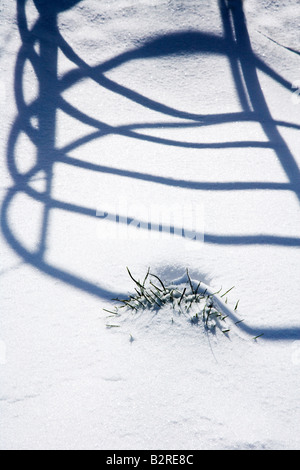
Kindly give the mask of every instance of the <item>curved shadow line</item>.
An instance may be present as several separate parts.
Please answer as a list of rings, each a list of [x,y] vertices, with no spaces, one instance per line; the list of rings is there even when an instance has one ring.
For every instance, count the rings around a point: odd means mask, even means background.
[[[292,237],[278,236],[259,234],[261,235],[220,235],[222,236],[205,233],[205,243],[229,245],[283,245],[292,247],[296,247],[300,246],[300,238]],[[17,192],[23,192],[33,199],[44,204],[47,203],[49,209],[55,209],[93,218],[98,218],[95,209],[61,201],[46,196],[42,193],[40,193],[29,186],[24,185],[23,187],[18,188]],[[115,220],[118,215],[120,225],[121,224],[127,224],[127,217],[123,214],[110,214]],[[148,221],[144,220],[141,220],[141,230],[150,230],[146,226],[148,225]],[[182,228],[174,226],[174,230],[178,233]],[[156,231],[161,231],[160,228],[152,227],[151,230]],[[103,213],[106,213],[103,208]]]
[[[128,295],[125,293],[116,292],[99,287],[93,283],[67,272],[67,271],[58,269],[42,259],[39,253],[32,253],[22,246],[21,244],[13,234],[8,224],[9,216],[9,208],[16,194],[24,191],[22,189],[15,188],[10,189],[3,203],[1,213],[1,226],[3,234],[10,245],[19,256],[27,263],[35,267],[42,272],[61,281],[96,297],[105,299],[110,301],[111,299],[120,295]]]
[[[113,298],[118,298],[120,295],[126,297],[127,293],[115,292],[104,289],[96,285],[57,268],[43,261],[40,257],[33,253],[31,253],[23,247],[13,235],[7,223],[8,219],[9,207],[15,195],[20,190],[16,189],[10,189],[2,206],[1,217],[1,226],[4,235],[17,254],[27,263],[33,266],[37,266],[37,268],[46,274],[85,292],[92,295],[109,301]],[[259,330],[264,331],[264,340],[287,340],[287,341],[299,339],[300,335],[300,328],[294,328],[282,327],[278,329],[274,328],[256,327],[251,327],[244,322],[239,324],[239,329],[249,335],[255,336]],[[234,322],[239,320],[229,308],[226,312]]]
[[[205,119],[206,115],[185,112],[162,104],[122,85],[103,75],[106,72],[123,64],[126,60],[129,61],[143,58],[141,51],[137,52],[134,50],[120,55],[118,60],[112,60],[99,66],[91,67],[82,60],[76,60],[76,65],[81,68],[71,71],[62,78],[59,83],[59,89],[61,94],[67,89],[71,88],[79,81],[89,78],[101,86],[134,102],[154,111],[177,118],[191,120],[195,121]],[[252,50],[252,54],[257,67],[273,79],[291,92],[292,87],[292,83],[286,80],[260,59],[256,57]],[[67,57],[71,60],[75,57],[70,53],[70,48],[65,52]],[[250,111],[248,105],[245,111],[243,109],[243,114],[253,114],[254,110]],[[228,55],[226,48],[219,55]],[[199,33],[199,40],[206,36]],[[238,58],[238,54],[234,54],[231,58]],[[210,38],[221,40],[213,35]],[[230,48],[234,47],[230,43]],[[235,49],[238,46],[234,45]],[[199,52],[202,50],[199,47]],[[240,79],[237,80],[240,84]]]
[[[300,327],[292,328],[287,326],[283,326],[279,328],[271,328],[273,327],[266,328],[263,326],[257,326],[253,327],[249,325],[244,321],[236,325],[238,329],[242,331],[249,336],[256,337],[259,331],[263,332],[263,340],[272,341],[276,340],[285,341],[292,341],[299,340],[300,336]],[[234,312],[233,313],[223,301],[222,303],[222,309],[226,315],[230,318],[233,323],[237,323],[241,319],[237,317]]]
[[[53,12],[46,18],[52,20],[52,31],[66,56],[76,64],[81,70],[72,71],[61,80],[57,82],[56,74],[52,76],[51,89],[56,83],[56,105],[59,101],[59,94],[83,78],[90,78],[100,85],[137,103],[161,113],[183,119],[214,123],[229,118],[231,123],[233,114],[239,115],[239,120],[256,120],[261,123],[270,142],[284,150],[277,153],[287,174],[290,178],[291,184],[279,189],[289,188],[297,194],[298,173],[291,178],[296,165],[292,155],[276,127],[260,89],[256,68],[260,69],[276,81],[291,91],[291,84],[255,56],[252,50],[242,7],[230,12],[235,27],[236,41],[232,42],[234,38],[229,20],[229,11],[224,0],[219,0],[225,29],[229,33],[225,39],[202,33],[180,33],[169,36],[167,40],[163,37],[147,43],[138,50],[127,52],[99,66],[91,68],[75,53],[62,37],[54,23],[55,9],[59,3],[47,4],[42,8]],[[244,109],[244,113],[232,113],[230,117],[223,115],[206,116],[177,110],[145,97],[103,76],[104,73],[131,60],[177,54],[181,52],[219,54],[229,57],[238,93]],[[108,298],[115,294],[48,264],[43,259],[43,250],[32,254],[22,246],[14,236],[9,226],[9,207],[17,193],[24,192],[46,204],[48,213],[53,207],[95,217],[95,211],[74,205],[56,201],[51,198],[52,165],[64,158],[58,150],[51,149],[53,160],[49,162],[41,154],[36,166],[24,175],[20,174],[14,160],[14,146],[21,129],[26,132],[38,148],[43,145],[41,140],[43,136],[30,125],[30,119],[37,114],[42,102],[37,101],[33,106],[28,107],[19,91],[18,84],[24,72],[25,61],[30,60],[36,72],[39,58],[33,50],[35,40],[28,28],[25,9],[26,0],[18,0],[18,22],[23,45],[20,50],[16,67],[15,90],[19,116],[13,128],[8,145],[8,154],[9,167],[16,183],[15,187],[9,190],[2,207],[1,220],[2,229],[8,242],[22,258],[42,271],[82,290],[101,297]],[[245,244],[250,243],[286,244],[297,247],[300,240],[287,237],[251,236],[239,237],[220,237],[208,234],[211,243]],[[43,194],[38,193],[28,186],[29,179],[41,169],[47,172],[48,190]],[[298,329],[269,329],[272,339],[292,337],[298,333]],[[239,60],[242,66],[246,89],[234,61]],[[41,16],[33,30],[37,35],[39,26],[47,24],[40,11]],[[128,136],[137,135],[127,126],[123,126],[122,132],[126,132]],[[254,110],[249,113],[246,90]],[[43,231],[47,231],[48,221],[44,218]],[[129,172],[131,178],[140,175],[136,172]],[[163,141],[159,142],[170,146],[170,140]],[[288,163],[284,165],[282,160],[287,156]],[[107,133],[110,127],[103,123]],[[97,166],[99,172],[102,166]],[[247,60],[243,57],[246,52]],[[150,175],[141,175],[146,178]],[[143,134],[137,134],[144,138]],[[75,114],[73,109],[71,115]]]
[[[137,179],[154,183],[194,190],[232,191],[251,190],[270,190],[293,191],[293,189],[289,183],[257,182],[222,182],[218,183],[212,182],[205,183],[194,181],[188,181],[148,174],[134,171],[124,170],[118,168],[114,168],[83,161],[63,154],[58,157],[58,162],[84,169],[106,174],[110,174],[122,177]]]
[[[251,116],[247,116],[243,113],[229,113],[225,115],[229,118],[224,123],[224,118],[221,117],[224,115],[216,115],[216,118],[213,114],[211,120],[208,115],[202,122],[160,122],[154,123],[156,122],[135,123],[123,126],[126,129],[132,130],[133,129],[151,129],[164,128],[168,129],[179,128],[196,128],[205,127],[213,125],[220,125],[230,123],[243,122],[247,123],[249,122],[261,124],[262,120],[254,116],[253,112]],[[272,119],[269,123],[279,127],[284,127],[289,128],[296,129],[300,130],[300,124],[293,123],[285,121],[280,121]]]
[[[277,142],[276,151],[282,167],[288,177],[291,184],[295,189],[294,192],[300,202],[300,172],[296,161],[288,146],[276,127],[268,123],[273,119],[263,92],[261,88],[257,72],[257,58],[253,52],[251,42],[248,31],[244,12],[241,2],[232,10],[232,18],[236,34],[238,55],[249,95],[254,111],[265,118],[265,122],[261,124],[265,134],[270,142]],[[291,83],[289,86],[291,92]]]
[[[85,124],[100,129],[100,132],[95,132],[90,134],[75,141],[66,148],[60,150],[65,151],[69,151],[81,145],[110,134],[115,135],[119,135],[148,142],[183,148],[196,149],[215,149],[238,148],[253,148],[274,149],[279,144],[275,142],[272,143],[260,141],[219,142],[217,143],[205,143],[185,142],[176,140],[157,137],[147,134],[132,132],[132,125],[118,126],[114,127],[89,116],[83,113],[77,109],[60,97],[58,101],[59,108],[63,111],[79,120]],[[185,124],[187,127],[196,126],[198,123]],[[179,123],[178,126],[174,124],[169,127],[181,127]],[[217,121],[220,124],[228,121]],[[143,128],[141,124],[138,128]],[[217,124],[217,122],[209,124]]]

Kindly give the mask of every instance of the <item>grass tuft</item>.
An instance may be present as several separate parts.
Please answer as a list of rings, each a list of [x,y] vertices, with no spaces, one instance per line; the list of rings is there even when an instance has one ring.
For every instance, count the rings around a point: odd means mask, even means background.
[[[192,281],[188,268],[186,271],[186,285],[182,291],[173,285],[167,286],[158,275],[151,273],[149,268],[142,283],[136,279],[132,274],[127,266],[127,272],[134,284],[134,294],[129,296],[127,300],[118,298],[112,299],[120,305],[115,306],[115,311],[104,309],[104,311],[114,316],[120,316],[120,309],[131,310],[132,313],[147,310],[159,311],[167,306],[172,308],[171,324],[175,324],[174,315],[185,315],[192,325],[197,326],[202,324],[206,331],[214,333],[218,329],[226,336],[231,332],[230,328],[224,329],[224,325],[228,316],[221,312],[216,296],[219,295],[219,301],[224,298],[223,302],[227,303],[228,299],[227,296],[234,288],[234,286],[221,295],[222,288],[213,294],[209,293],[207,288],[200,289],[201,283],[196,284]],[[240,300],[235,304],[234,313],[238,310]],[[235,325],[241,324],[244,320],[236,320]],[[108,328],[118,327],[120,325],[107,325]],[[256,340],[264,335],[263,333],[252,339]]]

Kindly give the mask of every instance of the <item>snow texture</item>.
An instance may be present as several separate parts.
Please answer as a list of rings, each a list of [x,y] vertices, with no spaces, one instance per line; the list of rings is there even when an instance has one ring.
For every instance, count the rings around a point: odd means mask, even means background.
[[[0,449],[300,449],[300,319],[299,314],[300,248],[300,153],[300,56],[300,6],[298,0],[201,0],[54,0],[2,0],[0,35],[1,262],[0,373]],[[232,332],[212,334],[178,315],[172,321],[166,309],[125,312],[112,329],[106,310],[114,309],[113,298],[135,294],[126,266],[141,280],[149,268],[169,285],[182,284],[187,267],[196,284],[201,281],[213,292],[236,288],[219,300]],[[172,216],[173,234],[159,232],[158,208]],[[205,239],[191,240],[186,233],[193,233],[193,214],[197,216]],[[149,226],[149,209],[157,225]],[[183,221],[187,232],[179,232]]]

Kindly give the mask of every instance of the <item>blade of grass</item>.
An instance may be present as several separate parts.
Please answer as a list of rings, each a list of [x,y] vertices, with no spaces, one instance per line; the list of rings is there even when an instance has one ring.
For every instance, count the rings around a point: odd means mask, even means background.
[[[132,309],[137,311],[137,309],[134,305],[133,307],[129,301],[126,301],[124,302],[125,304],[126,305]]]
[[[201,281],[200,281],[197,287],[195,292],[195,296],[197,296],[198,291],[201,285]]]
[[[137,302],[139,304],[144,308],[145,308],[145,306],[139,299],[135,297],[131,297],[133,301]]]
[[[209,312],[207,314],[206,322],[206,326],[208,326],[208,322],[211,314],[212,307],[210,307]]]
[[[164,303],[163,299],[151,289],[150,288],[150,292],[162,303]]]
[[[156,275],[152,274],[149,275],[157,279],[161,285],[164,291],[165,293],[166,291],[166,289],[164,284],[160,278]]]
[[[150,295],[149,293],[147,294],[150,299],[160,308],[161,308],[161,304],[159,304],[156,300],[156,299],[151,296]]]
[[[153,304],[152,300],[153,300],[151,296],[147,293],[148,294],[144,293],[144,296],[147,302],[151,305]]]
[[[135,288],[135,290],[137,293],[140,298],[142,295],[142,294],[139,290]]]
[[[222,295],[221,298],[223,298],[236,287],[234,286],[231,288]]]
[[[150,281],[150,284],[160,292],[163,293],[164,291],[159,288],[159,287],[152,283],[152,281]]]
[[[192,299],[190,302],[189,306],[187,307],[186,308],[187,313],[190,309],[192,305],[195,300],[196,299]]]
[[[145,287],[145,284],[149,276],[150,272],[150,267],[149,267],[143,283],[143,287]]]
[[[222,289],[222,288],[221,286],[220,290],[212,294],[213,295],[217,295],[221,293]]]
[[[127,270],[130,277],[136,285],[138,285],[142,290],[144,289],[143,285],[134,278],[131,273],[128,267],[127,266]]]
[[[189,283],[193,294],[195,295],[195,291],[193,285],[189,274],[189,270],[188,269],[186,270]]]
[[[261,334],[253,338],[253,340],[255,340],[265,335],[264,334],[264,333]]]
[[[183,299],[187,289],[185,288],[178,303],[178,305],[180,305]]]
[[[102,310],[106,312],[114,315],[118,315],[118,312],[113,312],[109,310],[105,309]]]

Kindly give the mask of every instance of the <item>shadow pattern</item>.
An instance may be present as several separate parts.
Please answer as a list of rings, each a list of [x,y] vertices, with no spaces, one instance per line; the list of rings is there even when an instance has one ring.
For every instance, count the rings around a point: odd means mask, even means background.
[[[57,200],[53,196],[53,168],[58,161],[75,167],[105,174],[114,174],[120,177],[143,180],[156,184],[201,190],[228,191],[261,190],[292,191],[300,201],[300,175],[298,166],[289,148],[279,131],[280,127],[300,129],[300,124],[274,120],[269,109],[258,79],[258,70],[262,71],[291,92],[292,85],[255,55],[252,49],[241,0],[230,1],[218,0],[224,28],[224,37],[189,31],[166,35],[147,42],[139,48],[125,52],[95,67],[90,67],[68,44],[59,31],[57,19],[59,13],[74,6],[82,0],[33,0],[40,15],[34,26],[29,29],[26,14],[26,0],[17,0],[17,16],[22,45],[18,54],[15,70],[15,96],[18,112],[17,118],[12,126],[7,147],[7,164],[14,184],[7,192],[1,211],[1,228],[8,243],[23,260],[45,273],[90,294],[107,299],[119,296],[119,292],[108,291],[84,279],[59,269],[45,260],[51,211],[57,209],[96,218],[96,209],[82,207]],[[199,149],[212,148],[266,148],[274,150],[288,179],[287,183],[257,182],[241,182],[213,183],[172,179],[139,172],[122,170],[86,162],[70,157],[68,153],[82,145],[109,135],[121,135],[132,139],[148,141],[162,145]],[[130,61],[172,55],[177,55],[182,53],[198,53],[225,56],[229,59],[236,89],[242,108],[242,112],[206,115],[193,114],[164,105],[145,96],[108,78],[105,73]],[[240,121],[259,123],[267,138],[267,142],[246,141],[240,142],[196,143],[165,139],[149,135],[141,131],[162,127],[161,123],[134,123],[124,126],[111,126],[80,111],[63,98],[63,92],[82,80],[91,80],[115,94],[125,97],[139,105],[170,117],[176,117],[184,121],[176,123],[167,121],[163,124],[164,128],[196,128]],[[43,204],[43,214],[38,245],[34,251],[28,250],[16,236],[11,224],[10,211],[15,198],[20,194],[24,194]],[[205,243],[228,245],[249,245],[254,244],[300,247],[300,238],[263,235],[229,236],[206,233]],[[93,132],[60,149],[56,149],[56,110],[61,110],[79,121],[94,128]],[[37,160],[33,167],[25,173],[19,172],[16,157],[17,140],[23,133],[27,135],[37,150]],[[23,92],[23,78],[27,60],[32,65],[39,84],[39,97],[30,104],[26,104]],[[270,329],[264,334],[267,339],[291,339],[299,337],[300,329],[282,330]],[[59,79],[58,74],[58,57],[59,49],[76,67]],[[44,192],[36,191],[29,183],[41,172],[45,175],[46,187]],[[251,328],[243,323],[240,327],[249,333],[256,332],[258,328]],[[33,117],[37,120],[38,126],[33,126]]]

